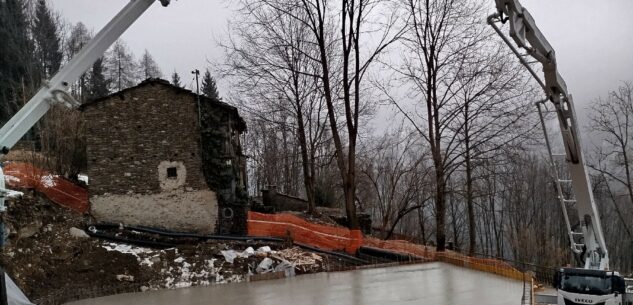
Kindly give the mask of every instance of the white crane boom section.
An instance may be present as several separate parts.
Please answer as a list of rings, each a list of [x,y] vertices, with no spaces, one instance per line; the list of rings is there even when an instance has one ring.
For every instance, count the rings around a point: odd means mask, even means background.
[[[569,168],[574,199],[568,199],[560,198],[566,216],[566,203],[575,203],[580,222],[581,232],[574,232],[566,218],[567,227],[572,249],[577,254],[581,255],[586,269],[608,270],[609,266],[608,253],[597,207],[594,201],[592,190],[583,155],[580,135],[571,94],[569,94],[566,83],[558,71],[556,58],[554,50],[537,26],[530,13],[516,0],[495,0],[497,12],[488,18],[488,22],[503,39],[537,80],[546,93],[548,99],[553,105],[557,115],[566,153],[566,160]],[[497,26],[496,22],[509,23],[511,37],[518,47],[526,51],[528,55],[536,59],[543,66],[544,81],[539,77]],[[576,241],[574,235],[582,235],[582,243]]]

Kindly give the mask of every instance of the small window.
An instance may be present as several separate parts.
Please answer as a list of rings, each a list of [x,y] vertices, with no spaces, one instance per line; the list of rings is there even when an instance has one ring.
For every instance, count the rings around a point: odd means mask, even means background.
[[[167,169],[167,178],[174,179],[176,179],[178,175],[176,167],[170,167],[168,168]]]

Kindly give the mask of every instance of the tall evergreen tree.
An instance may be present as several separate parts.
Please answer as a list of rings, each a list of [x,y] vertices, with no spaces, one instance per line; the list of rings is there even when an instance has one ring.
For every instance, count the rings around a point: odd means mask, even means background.
[[[139,63],[139,67],[140,69],[139,74],[143,76],[144,79],[151,78],[158,78],[162,77],[162,73],[160,69],[150,53],[145,49],[144,53]]]
[[[219,97],[219,93],[217,89],[216,83],[209,70],[207,68],[206,70],[202,80],[202,89],[201,87],[202,94],[212,99],[220,101],[222,99]]]
[[[58,21],[48,6],[45,0],[38,0],[35,10],[35,16],[32,31],[35,44],[35,54],[39,67],[40,77],[44,79],[48,79],[58,71],[63,58],[63,54],[61,48],[61,39],[59,31]]]
[[[26,2],[23,0],[2,0],[0,3],[0,122],[6,122],[17,110],[21,104],[21,98],[25,98],[26,90],[32,91],[34,86],[33,81],[33,44],[29,37],[28,20],[26,12]]]
[[[94,64],[89,74],[88,82],[87,86],[88,96],[89,99],[94,99],[105,96],[109,94],[109,84],[111,80],[107,79],[104,72],[105,72],[104,60],[103,57],[97,60]]]
[[[80,52],[83,47],[88,43],[92,36],[84,24],[79,22],[74,26],[72,28],[66,43],[65,51],[67,60],[71,60],[76,54]],[[76,84],[71,85],[71,92],[75,98],[83,102],[87,99],[90,94],[87,85],[87,79],[90,72],[85,72],[79,79]]]
[[[181,83],[181,79],[177,72],[175,70],[174,73],[172,75],[172,79],[171,81],[172,85],[183,88],[182,84]]]

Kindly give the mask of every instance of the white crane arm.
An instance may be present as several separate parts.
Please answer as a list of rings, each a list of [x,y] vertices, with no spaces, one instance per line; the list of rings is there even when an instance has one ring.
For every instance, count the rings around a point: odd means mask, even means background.
[[[572,249],[576,254],[582,254],[585,264],[584,268],[604,270],[609,268],[608,253],[597,207],[594,201],[592,190],[583,155],[580,135],[578,131],[575,111],[572,98],[568,91],[567,86],[558,69],[554,50],[537,26],[530,13],[516,0],[495,0],[497,12],[488,18],[488,22],[521,60],[521,62],[537,80],[546,93],[549,101],[553,104],[559,123],[566,153],[566,160],[569,167],[573,191],[575,198],[571,199],[560,198],[565,215],[566,203],[575,203],[580,221],[581,232],[574,232],[566,218],[568,232]],[[497,26],[496,22],[509,23],[510,27],[510,36],[519,48],[525,50],[528,55],[536,59],[543,67],[544,81],[540,78]],[[581,234],[582,240],[575,237]]]

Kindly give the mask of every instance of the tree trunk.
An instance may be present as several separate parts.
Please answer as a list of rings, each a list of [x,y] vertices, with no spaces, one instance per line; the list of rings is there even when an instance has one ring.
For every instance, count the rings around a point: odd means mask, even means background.
[[[445,251],[446,236],[445,235],[445,212],[445,193],[444,178],[443,171],[438,171],[436,168],[436,177],[438,177],[436,188],[435,200],[436,220],[436,237],[437,251]]]
[[[297,106],[297,113],[298,135],[301,153],[302,163],[302,168],[303,172],[306,197],[308,203],[307,210],[308,214],[313,215],[315,214],[314,183],[311,171],[310,172],[311,167],[310,162],[308,155],[308,148],[304,123],[304,120],[301,105],[298,98],[296,102]]]
[[[424,208],[422,208],[418,210],[418,215],[420,226],[420,231],[422,244],[425,245],[427,244],[425,228],[424,219]]]
[[[476,235],[474,205],[473,201],[472,176],[472,165],[470,151],[470,143],[468,125],[468,114],[465,118],[464,128],[464,132],[465,136],[464,140],[465,148],[466,181],[466,199],[468,212],[469,230],[469,250],[468,252],[469,256],[473,256],[475,252],[476,244]],[[468,104],[465,107],[465,112],[468,113]]]

